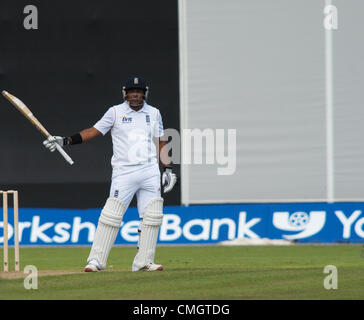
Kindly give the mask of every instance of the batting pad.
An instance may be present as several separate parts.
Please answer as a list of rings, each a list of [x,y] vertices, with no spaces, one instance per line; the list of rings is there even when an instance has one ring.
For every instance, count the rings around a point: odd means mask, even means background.
[[[122,201],[116,198],[108,198],[104,207],[100,215],[96,232],[90,254],[87,260],[88,262],[94,259],[98,262],[102,269],[106,269],[106,264],[109,253],[114,243],[122,221],[126,208]]]
[[[135,258],[135,262],[134,264],[137,269],[141,269],[151,262],[154,262],[158,233],[163,220],[163,198],[155,198],[148,204],[145,211],[141,228],[141,233],[139,241],[139,249],[137,254]]]
[[[120,200],[116,198],[112,197],[108,198],[102,211],[99,220],[99,222],[103,223],[103,224],[119,228],[121,224],[125,210],[126,212],[124,203]]]

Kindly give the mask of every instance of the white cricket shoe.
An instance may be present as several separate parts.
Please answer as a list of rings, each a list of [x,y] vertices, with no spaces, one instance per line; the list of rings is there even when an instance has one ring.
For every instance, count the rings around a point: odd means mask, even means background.
[[[163,270],[163,266],[158,264],[153,264],[155,263],[151,262],[144,267],[139,269],[133,263],[132,270],[133,272],[138,271],[161,271]]]
[[[91,260],[86,266],[84,269],[84,272],[97,272],[103,270],[100,266],[96,260]]]
[[[158,264],[155,264],[151,262],[150,264],[146,265],[143,269],[143,270],[148,271],[161,271],[163,270],[163,266]]]

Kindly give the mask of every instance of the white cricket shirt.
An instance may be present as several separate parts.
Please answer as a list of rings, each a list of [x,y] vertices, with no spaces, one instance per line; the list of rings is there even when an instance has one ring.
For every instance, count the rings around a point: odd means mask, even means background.
[[[153,137],[160,137],[164,135],[162,119],[159,110],[151,106],[144,102],[143,106],[138,112],[131,109],[128,103],[124,103],[110,107],[104,116],[93,126],[104,135],[110,130],[113,144],[113,155],[111,160],[111,164],[113,168],[113,176],[138,170],[143,166],[151,166],[158,163],[156,146],[153,141]]]

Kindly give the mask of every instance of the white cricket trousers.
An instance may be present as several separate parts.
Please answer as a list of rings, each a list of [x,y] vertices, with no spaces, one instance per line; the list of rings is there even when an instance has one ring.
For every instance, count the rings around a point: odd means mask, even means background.
[[[153,199],[161,197],[160,173],[158,164],[151,165],[153,166],[142,167],[138,170],[124,174],[114,174],[112,180],[110,191],[110,197],[115,197],[122,201],[127,209],[128,208],[133,197],[136,194],[139,217],[142,219],[144,215],[144,212],[149,202]]]

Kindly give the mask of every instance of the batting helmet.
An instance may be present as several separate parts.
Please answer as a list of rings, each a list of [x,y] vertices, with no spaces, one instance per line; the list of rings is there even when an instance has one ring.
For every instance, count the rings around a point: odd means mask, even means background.
[[[149,88],[146,84],[145,80],[143,78],[135,76],[128,79],[122,89],[123,97],[124,100],[126,100],[126,95],[128,90],[133,89],[142,89],[144,92],[144,100],[146,100],[148,95]]]

